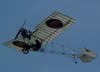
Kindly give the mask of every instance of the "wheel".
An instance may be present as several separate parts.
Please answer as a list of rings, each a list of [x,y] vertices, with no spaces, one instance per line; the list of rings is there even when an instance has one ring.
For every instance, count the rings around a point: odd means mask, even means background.
[[[24,54],[28,54],[29,53],[29,49],[27,49],[23,48],[22,51]]]

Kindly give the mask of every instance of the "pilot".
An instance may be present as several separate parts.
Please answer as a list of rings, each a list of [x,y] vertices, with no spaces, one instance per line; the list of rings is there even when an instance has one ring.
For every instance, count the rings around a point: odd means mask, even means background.
[[[36,44],[32,44],[31,47],[34,51],[38,51],[41,47],[41,42],[39,40],[35,40]]]

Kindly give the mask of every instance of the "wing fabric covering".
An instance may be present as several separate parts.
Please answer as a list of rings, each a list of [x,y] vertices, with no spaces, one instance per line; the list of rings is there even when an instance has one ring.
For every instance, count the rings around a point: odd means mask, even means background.
[[[96,56],[95,52],[94,52],[90,50],[85,48],[81,48],[81,49],[83,52],[83,54],[79,56],[80,60],[83,62],[91,62],[94,58],[95,60]]]
[[[23,49],[22,48],[14,45],[13,42],[15,39],[11,39],[13,40],[10,40],[4,43],[4,45],[10,48],[15,48],[19,51]],[[18,36],[18,38],[16,40],[23,42],[23,40],[21,36]],[[27,44],[29,42],[27,39]]]
[[[44,42],[48,42],[54,39],[67,28],[72,24],[76,21],[75,20],[68,16],[66,16],[61,13],[57,12],[54,12],[39,24],[34,32],[33,31],[32,38],[34,38],[34,37],[43,41]],[[63,25],[61,25],[62,22]],[[50,22],[51,20],[51,24]],[[50,24],[47,24],[48,23]]]
[[[36,27],[35,31],[33,31],[31,36],[31,40],[26,39],[23,41],[23,39],[21,35],[20,35],[15,39],[22,42],[24,42],[25,41],[27,43],[31,43],[29,42],[34,43],[34,41],[38,39],[40,41],[45,44],[46,43],[47,43],[53,40],[54,39],[67,28],[72,24],[76,21],[75,20],[68,16],[66,16],[63,14],[59,12],[54,12],[45,19]],[[13,39],[11,40],[6,42],[3,44],[9,47],[14,48],[15,48],[19,50],[23,49],[22,48],[14,45],[12,42],[15,40]]]

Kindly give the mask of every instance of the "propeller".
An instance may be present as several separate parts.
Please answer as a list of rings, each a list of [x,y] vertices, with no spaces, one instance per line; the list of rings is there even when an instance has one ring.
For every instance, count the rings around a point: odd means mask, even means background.
[[[26,23],[26,19],[23,24],[20,28],[15,37],[14,40],[16,40],[19,35],[21,31],[21,30]]]

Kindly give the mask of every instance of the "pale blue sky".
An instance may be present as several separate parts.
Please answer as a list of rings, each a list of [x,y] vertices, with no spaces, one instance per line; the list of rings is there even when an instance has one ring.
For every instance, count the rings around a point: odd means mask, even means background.
[[[100,0],[0,0],[0,42],[0,72],[100,72],[100,27]],[[81,63],[75,64],[73,63],[72,59],[66,56],[49,54],[37,53],[32,52],[27,55],[22,54],[17,51],[16,49],[10,48],[7,47],[2,45],[2,43],[11,39],[14,38],[15,35],[19,28],[22,24],[25,19],[27,19],[27,23],[25,27],[26,27],[29,29],[33,30],[36,25],[37,25],[50,14],[54,11],[58,11],[63,13],[66,15],[73,17],[76,21],[76,23],[74,24],[61,35],[56,39],[56,42],[64,44],[69,47],[75,49],[86,46],[87,47],[90,49],[94,50],[97,54],[98,55],[96,59],[93,62],[89,63]]]

